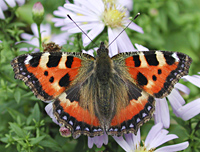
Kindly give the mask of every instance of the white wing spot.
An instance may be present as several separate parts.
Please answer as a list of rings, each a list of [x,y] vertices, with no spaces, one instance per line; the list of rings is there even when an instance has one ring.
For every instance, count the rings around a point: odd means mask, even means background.
[[[24,62],[25,64],[29,64],[29,62],[33,57],[30,55],[28,55],[25,60]]]
[[[132,123],[128,126],[131,128],[135,127],[134,126]]]
[[[176,61],[179,61],[179,56],[178,58],[177,53],[173,53],[172,55],[173,59],[174,57]]]

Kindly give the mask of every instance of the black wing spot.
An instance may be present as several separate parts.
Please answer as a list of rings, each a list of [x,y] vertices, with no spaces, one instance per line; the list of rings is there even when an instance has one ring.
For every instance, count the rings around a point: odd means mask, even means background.
[[[154,74],[152,77],[153,81],[156,81],[157,79],[157,78]]]
[[[49,60],[47,64],[47,67],[50,67],[48,68],[53,67],[57,67],[59,63],[62,56],[60,55],[61,56],[49,55]]]
[[[147,54],[149,55],[145,55],[146,60],[148,63],[148,64],[153,66],[157,66],[159,63],[157,59],[156,54]]]
[[[38,66],[40,62],[41,54],[36,54],[34,55],[33,53],[32,58],[29,62],[30,64],[30,66],[35,67],[37,67]]]
[[[133,60],[135,64],[135,67],[139,67],[141,64],[141,62],[139,58],[139,55],[135,56],[133,56]]]
[[[167,64],[170,65],[174,64],[175,60],[176,59],[172,57],[172,53],[168,54],[164,54],[164,58],[165,58]]]
[[[49,82],[52,83],[54,82],[54,77],[52,77],[54,76],[50,77]]]
[[[48,71],[45,71],[44,74],[46,76],[48,76]]]
[[[141,73],[139,72],[137,75],[137,80],[139,85],[143,85],[141,86],[147,85],[148,81],[146,77]]]
[[[158,74],[161,74],[162,72],[162,70],[160,69],[158,69]]]
[[[67,68],[71,68],[73,62],[73,58],[75,57],[71,56],[67,56],[67,60],[66,63],[65,63]]]
[[[70,77],[68,73],[60,79],[59,83],[60,87],[67,87],[70,83],[70,79],[69,81]]]

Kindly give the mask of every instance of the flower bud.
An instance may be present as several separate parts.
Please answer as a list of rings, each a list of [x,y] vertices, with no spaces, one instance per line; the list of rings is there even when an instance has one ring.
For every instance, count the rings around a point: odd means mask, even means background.
[[[32,10],[33,21],[38,25],[40,25],[44,18],[44,8],[42,4],[40,3],[42,2],[36,2],[33,7]]]

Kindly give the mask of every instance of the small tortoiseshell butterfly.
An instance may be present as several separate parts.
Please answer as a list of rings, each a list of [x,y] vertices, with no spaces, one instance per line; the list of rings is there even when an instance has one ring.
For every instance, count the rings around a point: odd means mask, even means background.
[[[23,80],[33,91],[36,97],[44,101],[53,100],[53,104],[54,114],[58,122],[70,129],[74,139],[82,134],[87,135],[91,137],[101,135],[105,132],[109,135],[115,135],[119,136],[131,132],[136,134],[139,127],[151,118],[155,108],[155,102],[154,98],[162,98],[167,96],[181,77],[188,74],[189,67],[192,61],[190,57],[182,53],[175,52],[155,51],[149,51],[129,52],[121,53],[110,58],[108,54],[108,50],[102,42],[95,58],[87,54],[82,53],[60,52],[49,51],[49,52],[26,54],[15,58],[11,63],[14,69],[15,74],[15,78]]]

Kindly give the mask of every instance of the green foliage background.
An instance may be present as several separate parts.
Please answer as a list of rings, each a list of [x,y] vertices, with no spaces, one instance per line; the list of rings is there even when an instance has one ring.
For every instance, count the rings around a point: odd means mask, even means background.
[[[24,6],[17,8],[11,8],[7,11],[4,12],[6,16],[6,20],[0,20],[0,40],[4,41],[0,45],[0,151],[8,152],[13,151],[32,151],[36,152],[43,151],[56,151],[61,152],[65,151],[69,152],[82,151],[109,151],[121,152],[123,151],[110,136],[108,145],[107,145],[99,149],[94,146],[93,149],[89,149],[87,145],[87,137],[83,136],[76,140],[60,136],[59,131],[59,126],[53,123],[45,111],[44,108],[46,104],[36,98],[27,86],[22,81],[14,79],[14,73],[11,67],[10,63],[13,58],[21,54],[28,53],[26,52],[20,52],[18,48],[22,46],[14,45],[21,40],[20,35],[22,33],[31,33],[30,26],[33,23],[31,15],[31,9],[36,0],[29,0]],[[185,53],[192,57],[193,61],[190,71],[190,76],[200,71],[199,67],[200,47],[200,0],[134,0],[134,8],[131,14],[133,16],[140,11],[141,15],[135,21],[144,31],[144,35],[130,30],[126,30],[132,42],[140,44],[150,49],[174,51],[177,51]],[[171,125],[169,131],[179,136],[179,138],[168,143],[169,144],[179,143],[185,141],[189,141],[190,145],[184,152],[200,152],[200,120],[200,116],[199,115],[186,122],[174,115],[171,108]],[[45,15],[52,14],[54,10],[56,10],[58,6],[62,6],[66,2],[63,0],[56,1],[52,0],[39,0],[43,5],[45,9]],[[190,88],[191,92],[189,96],[185,96],[186,103],[200,97],[200,89],[189,83],[182,82]],[[79,34],[77,34],[75,38],[74,46],[65,45],[62,50],[74,52],[80,47],[78,41]],[[154,121],[150,121],[142,127],[142,139],[146,139],[145,138]],[[52,26],[52,30],[56,33],[60,32],[59,28],[55,28],[49,20],[45,20],[44,23],[50,23]],[[107,39],[105,35],[101,35],[96,43]],[[23,44],[23,48],[31,45]]]

